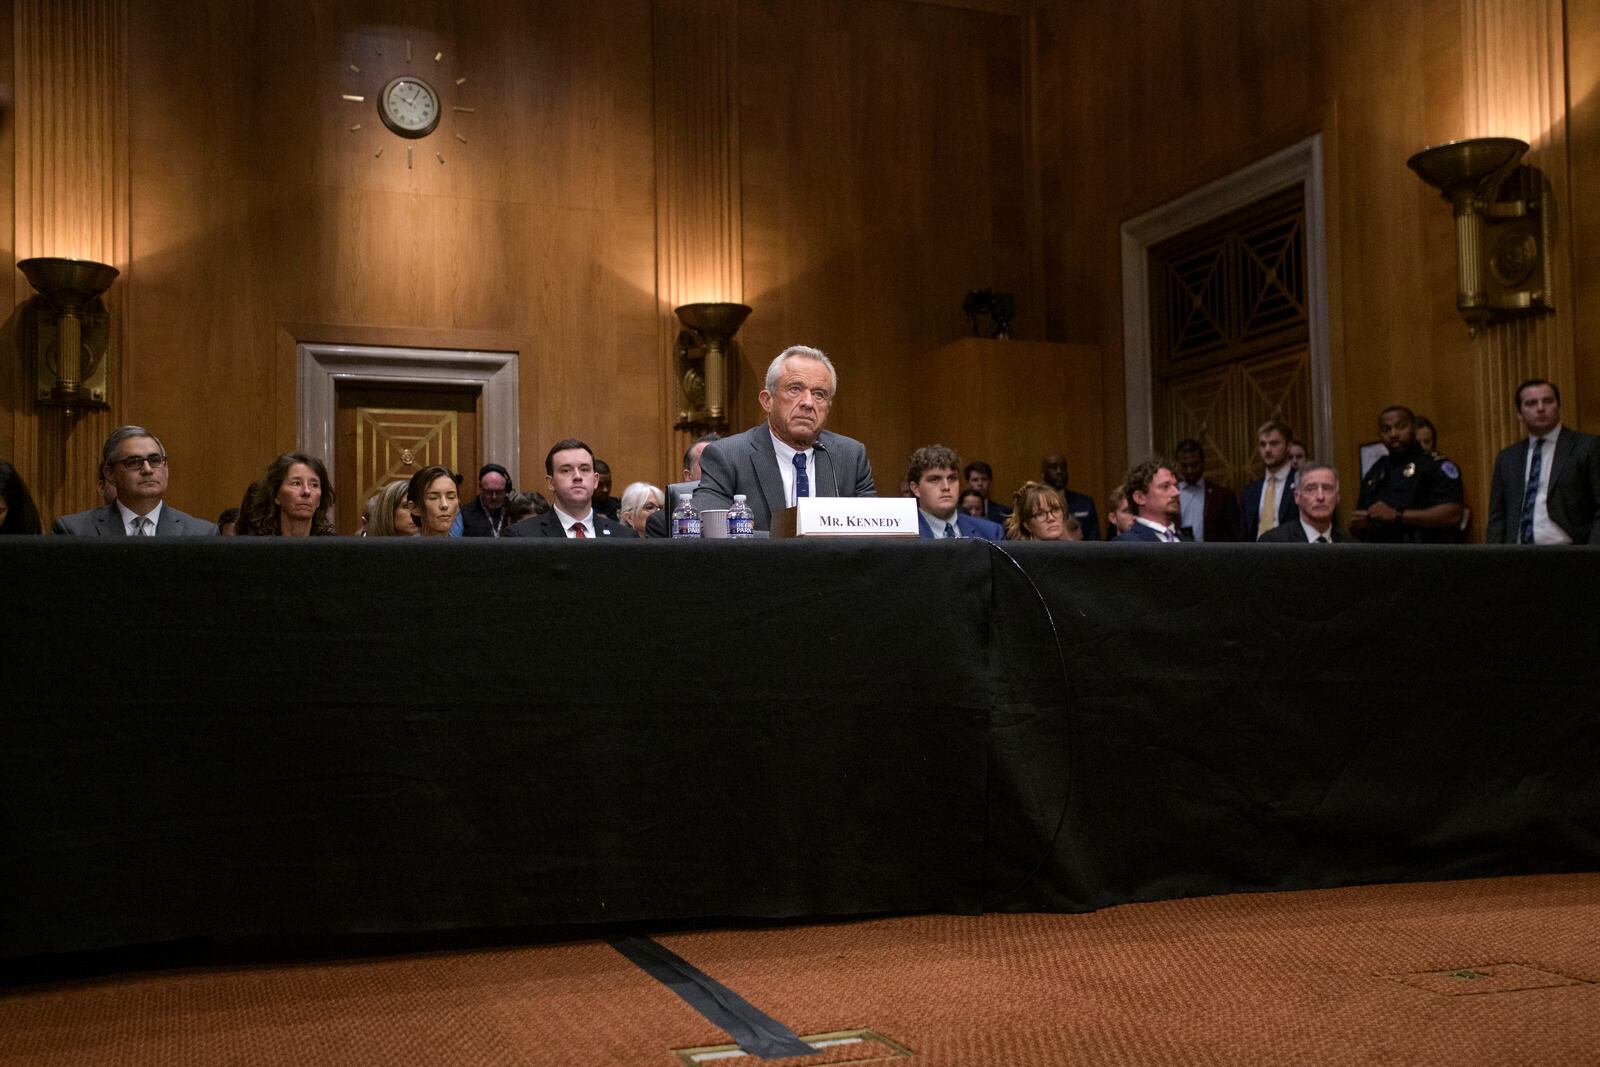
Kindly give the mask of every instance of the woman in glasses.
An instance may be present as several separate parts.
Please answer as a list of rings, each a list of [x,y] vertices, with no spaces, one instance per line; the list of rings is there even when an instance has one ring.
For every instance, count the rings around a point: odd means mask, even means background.
[[[1055,488],[1041,482],[1028,481],[1014,494],[1014,509],[1005,521],[1006,539],[1026,541],[1056,541],[1082,539],[1068,537],[1067,516],[1061,495]]]
[[[636,482],[629,485],[622,494],[619,512],[620,520],[632,526],[641,538],[645,537],[645,525],[650,516],[664,506],[664,493],[660,488],[645,482]]]

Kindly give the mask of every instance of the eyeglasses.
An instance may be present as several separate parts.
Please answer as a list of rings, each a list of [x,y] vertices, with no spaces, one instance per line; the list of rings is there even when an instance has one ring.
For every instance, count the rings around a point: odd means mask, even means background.
[[[653,500],[649,500],[640,506],[640,510],[648,513],[660,510],[661,506]]]
[[[1060,507],[1051,504],[1050,506],[1036,510],[1035,517],[1043,518],[1062,515],[1063,511]]]
[[[147,463],[154,471],[160,469],[166,465],[167,459],[165,455],[157,453],[144,456],[130,456],[122,459],[110,461],[112,465],[118,465],[130,473],[137,472]]]

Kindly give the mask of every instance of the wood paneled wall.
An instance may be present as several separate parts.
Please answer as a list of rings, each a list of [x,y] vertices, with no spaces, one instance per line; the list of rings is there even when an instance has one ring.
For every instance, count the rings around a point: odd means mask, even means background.
[[[1375,439],[1376,412],[1387,403],[1408,403],[1438,423],[1443,448],[1464,466],[1478,530],[1486,512],[1490,457],[1505,442],[1485,414],[1504,384],[1479,372],[1483,361],[1454,309],[1454,236],[1448,206],[1403,165],[1423,145],[1482,133],[1478,105],[1469,114],[1467,86],[1486,83],[1554,108],[1552,129],[1539,131],[1553,166],[1566,171],[1564,125],[1558,85],[1545,86],[1562,60],[1558,17],[1553,37],[1519,36],[1519,53],[1542,60],[1492,72],[1471,34],[1497,0],[1422,0],[1402,5],[1376,0],[1236,0],[1043,0],[1034,21],[1033,58],[1049,338],[1095,342],[1106,352],[1107,454],[1125,459],[1122,388],[1120,283],[1108,264],[1117,263],[1119,223],[1317,131],[1325,136],[1335,462],[1350,472],[1359,443]],[[1600,53],[1592,6],[1569,4],[1573,108],[1572,202],[1577,219],[1557,239],[1564,256],[1578,255],[1564,323],[1541,327],[1552,367],[1569,365],[1559,349],[1560,331],[1591,317],[1600,266],[1589,250],[1598,218],[1583,205],[1600,189],[1593,93]],[[1582,339],[1568,421],[1595,430],[1593,343]],[[1516,0],[1524,6],[1559,15],[1560,3]]]

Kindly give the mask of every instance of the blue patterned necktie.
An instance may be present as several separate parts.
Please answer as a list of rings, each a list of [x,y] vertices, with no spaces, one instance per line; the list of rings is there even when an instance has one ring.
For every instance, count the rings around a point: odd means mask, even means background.
[[[947,522],[944,529],[944,538],[956,538],[960,536],[953,523]]]
[[[811,496],[807,471],[806,454],[802,452],[796,452],[793,458],[795,469],[795,498]]]
[[[1542,439],[1535,439],[1533,453],[1529,468],[1522,504],[1518,542],[1531,545],[1534,541],[1534,513],[1542,472]]]

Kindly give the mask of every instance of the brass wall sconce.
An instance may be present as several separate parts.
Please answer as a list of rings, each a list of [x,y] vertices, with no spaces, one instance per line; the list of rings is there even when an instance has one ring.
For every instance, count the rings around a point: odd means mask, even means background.
[[[116,268],[93,261],[51,257],[22,260],[17,266],[40,295],[30,300],[23,318],[23,343],[34,359],[35,402],[42,406],[61,406],[69,417],[79,411],[109,408],[108,373],[110,341],[110,318],[100,298],[120,273]]]
[[[678,383],[678,415],[674,428],[695,433],[724,432],[729,428],[727,419],[730,365],[738,352],[733,337],[753,309],[738,303],[695,303],[677,307],[674,312],[685,328],[679,335],[673,352],[675,377]]]
[[[1520,316],[1553,310],[1551,293],[1552,269],[1550,258],[1552,220],[1544,175],[1532,167],[1518,165],[1530,145],[1514,138],[1488,137],[1450,142],[1421,150],[1407,161],[1408,166],[1452,204],[1457,236],[1458,278],[1457,306],[1473,337],[1485,326]]]

